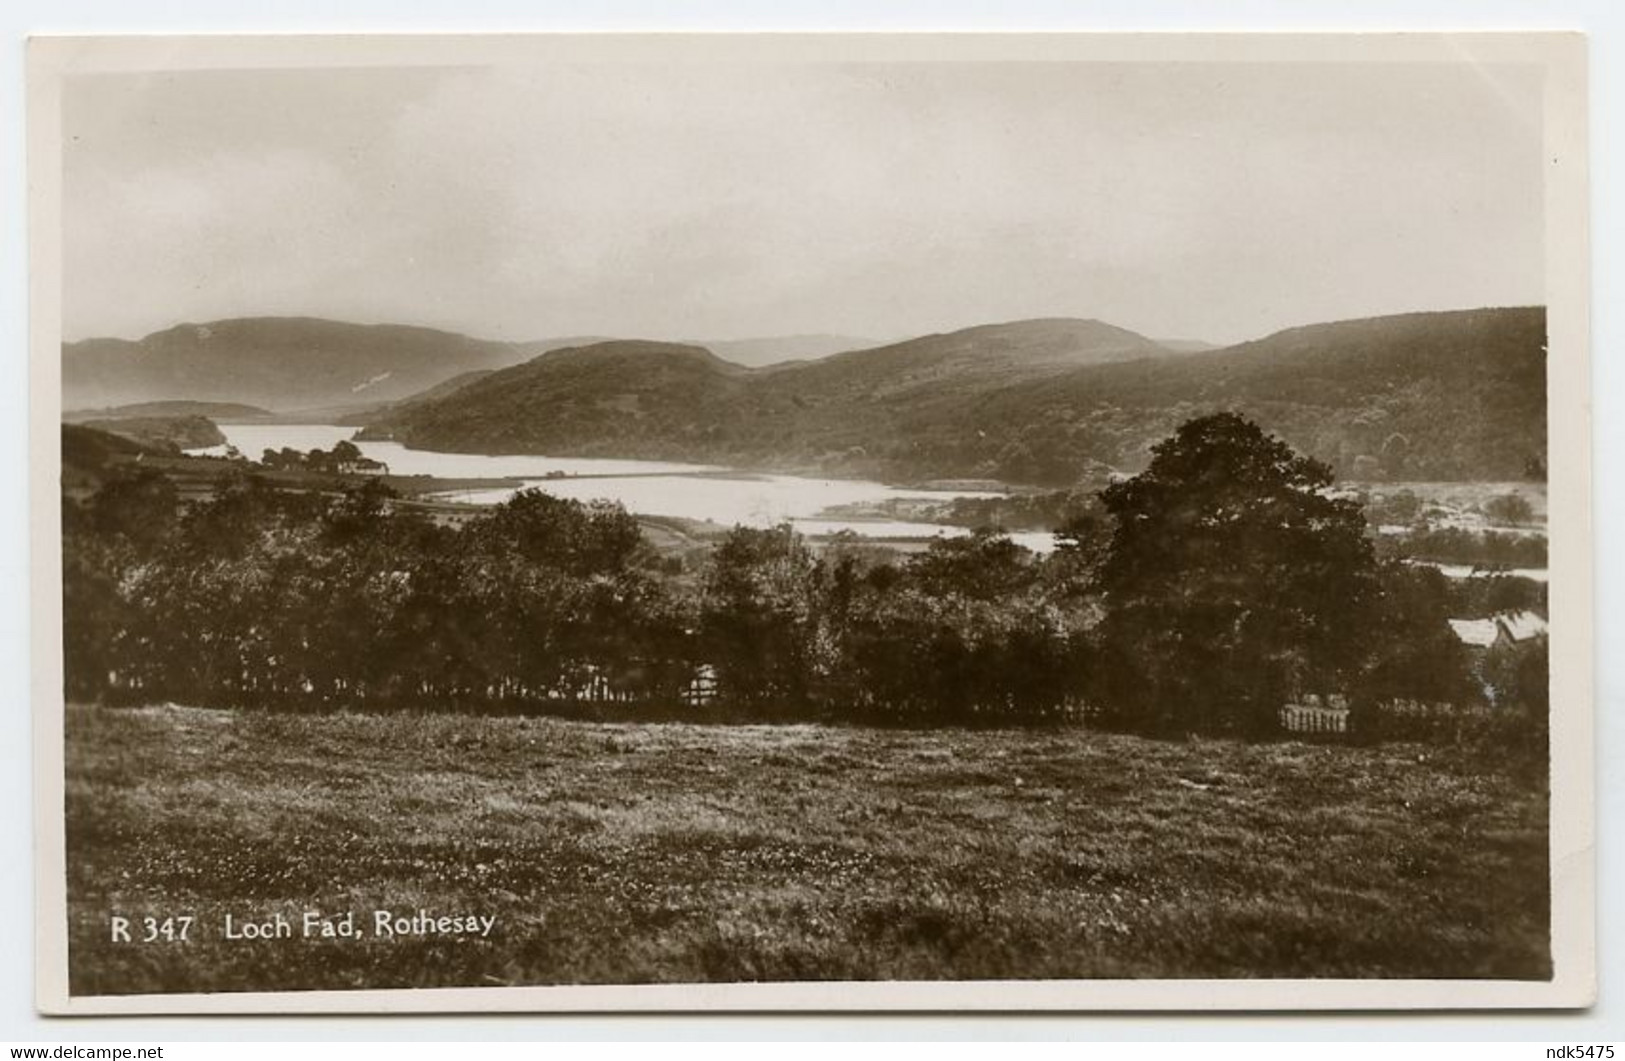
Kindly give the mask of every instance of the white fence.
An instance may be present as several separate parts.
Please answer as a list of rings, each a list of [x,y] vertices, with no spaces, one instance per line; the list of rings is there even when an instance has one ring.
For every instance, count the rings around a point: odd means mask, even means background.
[[[1283,729],[1297,733],[1330,733],[1341,734],[1347,732],[1349,711],[1345,708],[1328,707],[1308,704],[1287,704],[1282,707],[1280,716]]]

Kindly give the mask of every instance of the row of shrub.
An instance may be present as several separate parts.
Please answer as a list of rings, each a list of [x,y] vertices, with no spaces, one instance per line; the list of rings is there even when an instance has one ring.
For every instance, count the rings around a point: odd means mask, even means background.
[[[458,527],[442,526],[393,505],[386,489],[374,482],[334,497],[277,489],[250,475],[228,485],[212,499],[182,511],[169,481],[152,472],[114,480],[85,503],[64,502],[66,678],[73,699],[166,700],[301,710],[426,708],[516,712],[679,707],[763,718],[835,717],[868,721],[1026,721],[1064,717],[1075,705],[1089,609],[1068,583],[1068,555],[1041,560],[1000,535],[941,539],[925,552],[898,564],[853,541],[816,552],[790,528],[736,528],[700,563],[674,566],[653,553],[634,519],[616,505],[577,503],[529,490]]]
[[[182,506],[171,481],[152,470],[115,475],[85,501],[64,500],[64,625],[67,695],[77,700],[181,702],[294,710],[447,710],[859,721],[910,724],[1025,724],[1080,719],[1137,732],[1279,734],[1281,706],[1309,693],[1344,694],[1359,707],[1359,736],[1376,735],[1371,706],[1402,699],[1467,704],[1482,701],[1488,680],[1501,708],[1544,712],[1544,662],[1498,677],[1481,673],[1446,622],[1460,594],[1438,571],[1374,558],[1359,505],[1327,497],[1330,474],[1233,415],[1194,420],[1158,449],[1146,473],[1103,490],[1099,506],[1070,518],[1054,553],[1038,557],[995,530],[939,539],[908,556],[846,538],[815,548],[790,528],[734,528],[713,548],[685,557],[659,556],[619,505],[567,501],[530,489],[457,525],[444,525],[397,501],[377,479],[331,491],[276,488],[250,473],[219,483],[209,499]]]

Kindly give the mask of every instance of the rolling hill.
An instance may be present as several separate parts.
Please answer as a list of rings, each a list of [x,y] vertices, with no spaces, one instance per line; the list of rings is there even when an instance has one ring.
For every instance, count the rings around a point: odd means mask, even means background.
[[[1237,409],[1333,467],[1344,478],[1505,479],[1540,474],[1545,451],[1545,317],[1540,307],[1413,314],[1306,326],[1224,349],[1181,353],[1100,321],[1053,319],[984,326],[767,370],[742,369],[697,346],[615,341],[555,351],[491,374],[451,393],[387,411],[369,426],[369,434],[439,450],[675,459],[880,478],[892,481],[970,477],[1059,486],[1144,466],[1150,446],[1188,417],[1219,409]]]
[[[211,419],[195,415],[132,417],[102,420],[88,420],[76,425],[110,434],[135,442],[152,450],[175,453],[188,449],[204,448],[226,443],[226,437]]]
[[[62,414],[63,423],[81,423],[94,420],[120,420],[153,417],[204,417],[214,421],[233,422],[245,422],[263,419],[273,415],[266,409],[241,403],[192,401],[182,400],[145,402],[98,409],[71,410]]]
[[[276,317],[235,319],[175,326],[138,340],[92,339],[62,345],[62,392],[64,409],[83,409],[143,403],[184,401],[245,403],[276,412],[315,408],[384,404],[417,394],[462,372],[510,367],[551,348],[577,344],[579,338],[520,343],[488,341],[434,329],[393,325],[362,325],[311,318]]]
[[[702,340],[691,344],[705,347],[724,359],[746,367],[762,367],[784,363],[816,360],[838,353],[876,347],[884,344],[875,340],[851,336],[817,334],[813,335],[778,336],[729,340]]]
[[[164,451],[125,437],[80,424],[65,424],[60,425],[61,466],[60,477],[63,490],[80,496],[95,492],[116,470],[149,457],[162,455]]]
[[[1020,481],[1065,483],[1082,452],[1119,470],[1136,471],[1149,460],[1148,448],[1190,417],[1224,409],[1240,411],[1302,451],[1328,463],[1342,479],[1503,480],[1543,476],[1546,447],[1546,334],[1544,309],[1536,307],[1408,314],[1304,326],[1217,351],[1101,367],[1037,385],[1022,382],[993,392],[966,413],[963,430],[949,432],[919,420],[900,425],[910,460],[988,463]]]
[[[703,347],[649,342],[609,342],[550,352],[519,366],[494,373],[437,400],[422,396],[385,411],[369,427],[369,437],[392,437],[423,448],[491,453],[535,452],[706,460],[762,467],[823,467],[830,447],[845,448],[870,436],[858,423],[867,411],[906,408],[917,412],[1015,380],[1052,377],[1078,366],[1167,353],[1143,337],[1096,321],[1038,320],[980,327],[792,365],[751,370],[722,359]]]
[[[614,341],[548,352],[521,366],[489,374],[437,399],[425,396],[399,404],[368,426],[362,437],[402,439],[417,447],[480,453],[564,453],[606,455],[690,452],[708,448],[707,432],[745,397],[745,382],[753,371],[723,360],[702,347],[642,341]]]
[[[342,425],[359,427],[374,422],[387,415],[401,415],[410,406],[437,401],[468,385],[492,374],[495,369],[476,369],[461,373],[418,393],[396,401],[358,407],[329,410],[323,421]]]

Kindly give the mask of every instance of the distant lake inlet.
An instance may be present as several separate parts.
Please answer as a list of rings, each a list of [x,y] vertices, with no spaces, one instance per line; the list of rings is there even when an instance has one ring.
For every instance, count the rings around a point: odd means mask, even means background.
[[[524,455],[484,455],[411,449],[392,441],[354,441],[366,457],[386,463],[392,475],[463,479],[516,479],[512,487],[446,492],[443,499],[475,504],[500,504],[519,490],[534,487],[558,497],[584,501],[603,499],[617,502],[636,514],[765,527],[788,521],[804,534],[818,537],[848,531],[863,537],[881,539],[923,539],[966,534],[965,528],[906,520],[841,518],[826,515],[833,507],[901,499],[946,500],[1002,496],[986,490],[925,490],[894,487],[870,481],[751,473],[713,466],[673,462]],[[316,424],[220,423],[226,444],[188,452],[200,455],[223,455],[228,445],[256,461],[266,449],[327,450],[354,435],[354,427]],[[1014,533],[1010,537],[1039,553],[1054,549],[1053,536],[1044,532]]]

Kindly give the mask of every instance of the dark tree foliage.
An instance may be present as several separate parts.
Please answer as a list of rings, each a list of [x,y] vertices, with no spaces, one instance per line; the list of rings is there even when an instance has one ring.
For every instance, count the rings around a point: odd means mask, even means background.
[[[1545,567],[1548,561],[1547,541],[1544,536],[1493,532],[1476,532],[1454,527],[1416,528],[1403,534],[1385,535],[1381,544],[1385,553],[1424,561],[1475,566],[1487,570],[1511,567]]]
[[[1278,730],[1280,706],[1298,693],[1341,690],[1356,676],[1366,648],[1363,633],[1372,619],[1379,587],[1359,502],[1328,496],[1332,475],[1325,465],[1302,456],[1239,415],[1223,413],[1192,420],[1155,448],[1147,471],[1103,490],[1102,499],[1117,524],[1097,581],[1106,598],[1099,693],[1106,716],[1123,725],[1157,733],[1234,732],[1260,737]]]
[[[67,691],[74,699],[143,702],[156,700],[307,711],[420,709],[569,713],[609,706],[635,717],[823,718],[926,725],[1058,720],[1077,710],[1093,606],[1077,591],[1082,540],[1044,561],[995,532],[939,541],[911,559],[849,538],[816,551],[789,527],[732,530],[694,573],[661,560],[643,539],[637,521],[616,505],[567,501],[529,490],[454,528],[420,519],[378,480],[327,491],[278,488],[251,474],[221,480],[211,498],[181,509],[168,482],[149,476],[113,480],[85,503],[64,502]]]
[[[657,679],[629,673],[629,663],[682,642],[667,627],[685,622],[636,563],[640,540],[635,522],[618,509],[521,495],[461,530],[438,527],[397,508],[392,491],[375,480],[333,495],[274,489],[251,475],[222,483],[214,497],[176,518],[173,499],[150,485],[111,482],[83,506],[65,506],[64,545],[68,688],[75,698],[150,699],[307,709],[433,706],[509,710],[554,700],[575,701],[600,671],[617,671],[625,688],[647,687]]]
[[[1492,570],[1478,572],[1469,578],[1448,580],[1449,608],[1451,617],[1466,618],[1483,618],[1506,612],[1534,610],[1544,614],[1548,611],[1547,583],[1503,573]]]
[[[1368,498],[1365,503],[1368,521],[1377,525],[1409,525],[1417,521],[1422,514],[1423,507],[1421,499],[1411,490],[1405,489]]]
[[[1056,547],[1047,567],[1046,575],[1060,598],[1070,602],[1087,604],[1092,608],[1096,605],[1094,588],[1111,541],[1110,518],[1097,500],[1095,507],[1076,513],[1058,526],[1054,532]]]
[[[705,580],[701,605],[702,634],[725,696],[731,700],[772,714],[794,714],[806,706],[813,693],[818,667],[817,613],[822,595],[823,570],[801,537],[785,524],[772,529],[734,528],[717,549]]]
[[[62,514],[64,543],[63,560],[63,644],[66,694],[71,699],[91,699],[100,694],[114,665],[112,642],[128,619],[127,608],[119,592],[117,572],[132,559],[130,551],[97,531],[85,507],[65,501]]]
[[[102,474],[98,492],[63,506],[66,692],[75,699],[336,711],[614,712],[628,718],[830,719],[923,726],[1051,723],[1088,715],[1147,732],[1270,734],[1284,702],[1305,693],[1342,693],[1363,710],[1392,699],[1460,702],[1473,694],[1446,617],[1525,600],[1526,580],[1470,578],[1455,586],[1428,569],[1373,560],[1358,502],[1331,496],[1329,472],[1236,415],[1194,419],[1156,448],[1146,473],[1104,489],[1097,504],[1072,505],[1054,554],[1039,558],[996,530],[940,539],[909,555],[847,537],[814,548],[790,527],[734,529],[705,555],[658,557],[633,517],[615,504],[569,502],[532,489],[452,526],[431,522],[380,482],[279,487],[251,473],[215,481],[210,498],[184,505],[168,479],[138,470]],[[1520,660],[1496,670],[1498,700],[1534,704],[1537,664]]]
[[[1525,764],[1532,780],[1549,781],[1550,701],[1549,640],[1545,637],[1537,637],[1522,644],[1492,648],[1484,660],[1483,671],[1494,707],[1493,717],[1496,723],[1491,735],[1501,751],[1509,752]]]
[[[1491,499],[1484,504],[1483,509],[1486,515],[1501,522],[1515,525],[1529,523],[1534,517],[1533,505],[1519,493],[1507,493]]]
[[[1537,637],[1523,644],[1495,647],[1486,656],[1484,671],[1497,708],[1545,721],[1549,714],[1550,703],[1549,684],[1549,643],[1546,637]]]
[[[341,500],[327,509],[323,516],[327,533],[331,541],[338,544],[363,543],[375,539],[386,525],[391,501],[396,495],[392,489],[376,478],[357,486],[345,487]]]
[[[831,609],[840,701],[852,704],[857,716],[876,721],[948,724],[1055,721],[1065,717],[1079,704],[1091,613],[1053,591],[1060,580],[1049,573],[1055,560],[1041,562],[1002,535],[986,531],[962,538],[941,538],[899,567],[876,567],[854,585],[845,606]]]
[[[1380,616],[1362,639],[1369,657],[1351,687],[1352,728],[1363,740],[1381,736],[1382,721],[1380,704],[1399,700],[1433,704],[1474,704],[1482,699],[1473,677],[1468,650],[1450,628],[1452,593],[1449,579],[1435,569],[1390,561],[1380,566],[1375,612]]]
[[[934,505],[929,513],[933,521],[971,528],[994,527],[1009,530],[1056,530],[1073,521],[1094,514],[1098,506],[1096,492],[1109,478],[1111,470],[1102,466],[1098,469],[1091,468],[1085,479],[1093,484],[1089,489],[1082,488],[1036,493],[1019,493],[989,497],[961,497]]]
[[[955,594],[981,601],[1004,601],[1017,594],[1032,581],[1030,554],[1003,534],[986,528],[982,528],[967,536],[951,538],[939,538],[924,552],[916,556],[910,563],[910,573],[924,591],[933,596],[942,597]]]
[[[89,508],[89,520],[95,531],[105,539],[119,539],[136,548],[147,549],[164,540],[177,519],[178,493],[172,482],[160,473],[148,469],[112,477],[95,495]]]
[[[617,572],[628,565],[642,543],[641,532],[635,519],[618,505],[598,501],[587,505],[554,497],[534,488],[521,491],[495,510],[491,517],[475,525],[478,547],[496,553],[513,552],[532,562],[543,562],[582,576]]]

